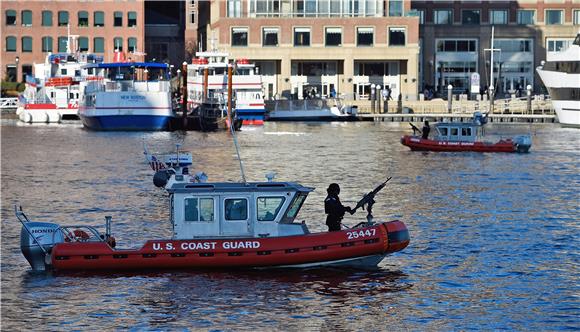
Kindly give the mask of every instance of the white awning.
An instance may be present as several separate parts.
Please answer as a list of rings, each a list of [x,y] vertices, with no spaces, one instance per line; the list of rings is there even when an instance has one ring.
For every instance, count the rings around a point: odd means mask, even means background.
[[[234,27],[233,29],[232,27],[232,32],[237,33],[241,33],[248,32],[248,28],[246,27]]]
[[[310,32],[311,29],[306,27],[296,27],[295,29],[294,27],[294,32]]]
[[[342,33],[342,29],[337,27],[328,27],[330,28],[326,28],[326,33]]]
[[[373,34],[374,32],[374,28],[370,27],[360,27],[356,29],[359,34]]]
[[[278,33],[279,29],[280,28],[263,28],[264,33]]]

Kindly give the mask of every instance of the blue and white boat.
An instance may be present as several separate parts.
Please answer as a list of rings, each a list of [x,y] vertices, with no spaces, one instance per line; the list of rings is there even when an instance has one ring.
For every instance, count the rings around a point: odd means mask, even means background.
[[[95,69],[95,76],[81,83],[81,96],[79,106],[79,117],[86,128],[94,130],[115,131],[154,131],[165,130],[173,116],[169,70],[169,65],[164,63],[130,62],[122,62],[118,63],[110,63],[90,64],[84,67]]]

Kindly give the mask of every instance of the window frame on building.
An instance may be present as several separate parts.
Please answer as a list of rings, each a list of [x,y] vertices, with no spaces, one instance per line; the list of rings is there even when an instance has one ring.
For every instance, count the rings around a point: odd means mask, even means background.
[[[230,18],[238,18],[242,17],[242,0],[228,0],[226,6],[226,16]]]
[[[105,38],[101,37],[94,37],[93,40],[93,53],[104,53],[105,49]],[[97,44],[97,41],[101,42],[99,43],[101,44]],[[101,47],[98,47],[99,46]]]
[[[133,11],[129,11],[128,13],[127,11],[127,27],[136,27],[137,25],[137,16],[138,18],[137,12]]]
[[[536,11],[532,9],[517,9],[516,21],[518,25],[534,25],[536,21]],[[524,14],[531,14],[531,22],[529,22],[523,23],[524,19],[523,13]],[[526,21],[529,17],[525,17]]]
[[[137,42],[137,38],[135,37],[130,37],[128,38],[127,39],[127,51],[129,52],[133,52],[137,51],[137,47],[138,43]]]
[[[389,0],[388,3],[388,16],[391,17],[400,17],[404,16],[404,1],[402,0]],[[397,4],[394,7],[393,4]],[[398,7],[400,8],[395,8]]]
[[[454,22],[454,16],[453,9],[445,8],[441,8],[443,9],[435,9],[433,12],[433,24],[438,25],[452,25]],[[440,22],[439,13],[447,13],[447,23],[442,23]]]
[[[24,53],[29,53],[33,52],[33,38],[30,36],[22,36],[21,39],[21,52]]]
[[[580,9],[574,9],[572,13],[572,19],[573,25],[580,25]]]
[[[122,21],[123,23],[123,12],[119,11],[114,11],[113,14],[113,26],[116,27],[121,27],[123,26]]]
[[[83,52],[88,52],[89,50],[89,41],[88,37],[82,36],[78,38],[78,51]]]
[[[407,31],[406,27],[398,26],[391,26],[387,28],[388,44],[389,47],[402,47],[406,46],[407,42]],[[399,31],[399,33],[402,29],[403,35],[403,39],[402,44],[393,44],[393,38],[392,33]]]
[[[88,11],[86,11],[82,10],[84,11],[79,11],[77,14],[77,18],[78,22],[77,26],[80,27],[89,27],[89,15]]]
[[[69,24],[70,20],[69,12],[67,11],[59,11],[58,14],[58,26],[66,26]],[[66,18],[66,21],[63,20]]]
[[[507,9],[490,9],[489,12],[489,23],[493,25],[504,25],[508,24],[509,20],[509,10]],[[502,13],[503,15],[502,19],[497,22],[496,23],[495,14],[498,13]]]
[[[279,38],[280,28],[278,27],[262,27],[262,46],[265,47],[278,47],[279,45]],[[274,31],[276,36],[275,40],[275,44],[269,44],[268,41],[269,38],[265,35],[268,34],[274,34]]]
[[[123,50],[123,38],[121,37],[114,37],[113,40],[113,47],[114,51],[118,51],[122,52]],[[116,43],[119,41],[120,41],[120,43]],[[120,47],[117,46],[120,45]]]
[[[43,36],[41,39],[41,49],[43,53],[53,52],[53,37],[51,36]]]
[[[560,9],[545,9],[545,13],[544,20],[545,25],[562,25],[564,22],[564,10]],[[555,13],[560,13],[558,23],[550,23],[548,22],[549,18],[549,14],[550,12]]]
[[[17,24],[17,11],[15,10],[9,9],[5,11],[5,25],[8,26],[16,26]]]
[[[374,27],[356,27],[356,43],[357,47],[361,46],[362,47],[370,47],[374,46],[375,43],[374,38],[375,34],[374,33]],[[371,39],[370,43],[366,44],[361,43],[365,40],[362,39],[366,33],[371,35]]]
[[[15,36],[6,36],[5,41],[5,46],[6,52],[16,52],[18,51],[17,42],[17,37]],[[14,47],[9,47],[12,46]]]
[[[30,10],[22,10],[21,13],[21,26],[29,27],[32,26],[33,22],[33,18],[32,11]]]
[[[230,32],[230,45],[233,47],[247,47],[249,44],[249,28],[247,27],[231,27]]]
[[[342,27],[325,27],[324,34],[325,32],[325,47],[341,47],[342,45],[343,30]],[[338,43],[330,44],[329,41],[329,35],[331,35],[332,34],[339,34]]]
[[[45,26],[44,27],[53,25],[53,15],[52,11],[48,10],[43,10],[41,14],[41,26]]]
[[[309,47],[311,44],[311,31],[312,31],[311,27],[294,27],[293,30],[293,46],[296,47]],[[303,37],[303,36],[307,36],[307,38],[303,38]],[[299,41],[303,41],[300,44]],[[298,38],[301,36],[302,38]]]
[[[102,11],[95,11],[93,14],[93,26],[96,27],[104,27],[105,25],[105,13]]]
[[[481,9],[462,9],[461,12],[461,21],[462,25],[480,25],[481,23]],[[468,21],[468,16],[465,15],[470,11],[472,15],[473,14],[477,13],[477,21],[472,22]]]
[[[67,49],[68,37],[64,36],[59,36],[57,39],[57,52],[59,53],[63,53],[67,51]]]

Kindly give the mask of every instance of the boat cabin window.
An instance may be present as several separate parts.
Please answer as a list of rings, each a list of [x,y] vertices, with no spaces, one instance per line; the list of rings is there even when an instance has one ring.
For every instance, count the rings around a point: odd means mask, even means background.
[[[225,219],[228,220],[246,220],[248,217],[248,204],[246,199],[240,198],[235,199],[225,199],[224,203]]]
[[[448,134],[448,128],[446,127],[440,127],[439,130],[441,136],[447,136]]]
[[[276,217],[285,200],[285,197],[258,197],[257,202],[257,217],[258,221],[273,221]]]
[[[458,136],[458,128],[451,128],[451,136]]]
[[[294,198],[284,216],[281,222],[286,223],[292,223],[295,218],[297,214],[305,200],[307,196],[307,194],[297,194]]]
[[[214,220],[214,202],[213,198],[186,198],[184,201],[185,214],[184,212],[185,221],[200,222],[206,222]]]
[[[467,128],[462,128],[462,133],[460,134],[464,137],[471,137],[472,135],[472,128],[466,127]]]

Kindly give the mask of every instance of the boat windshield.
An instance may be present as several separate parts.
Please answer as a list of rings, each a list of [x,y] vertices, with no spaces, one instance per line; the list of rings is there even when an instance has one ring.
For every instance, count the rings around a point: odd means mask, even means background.
[[[280,223],[292,223],[296,217],[299,211],[307,196],[307,193],[298,193],[290,204],[285,214],[281,220]]]

